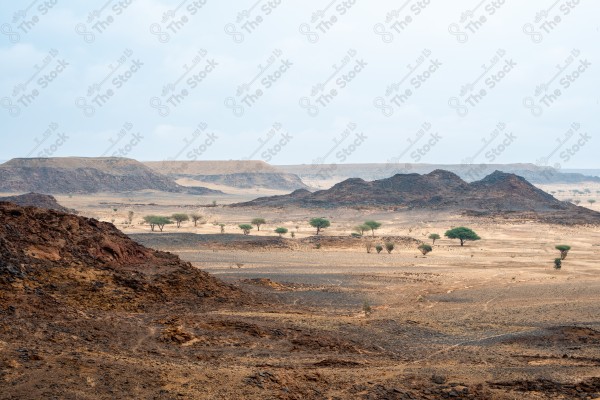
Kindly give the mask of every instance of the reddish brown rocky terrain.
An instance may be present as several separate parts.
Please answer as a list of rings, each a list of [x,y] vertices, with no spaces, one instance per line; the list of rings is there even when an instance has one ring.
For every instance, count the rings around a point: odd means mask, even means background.
[[[234,238],[171,237],[159,234],[143,240],[176,249],[197,265],[216,266],[224,281],[218,280],[174,255],[138,245],[111,224],[51,210],[0,202],[0,399],[112,399],[116,398],[187,399],[431,399],[598,398],[600,387],[597,377],[600,336],[594,317],[597,313],[598,280],[592,275],[596,248],[579,244],[561,274],[534,265],[526,276],[519,271],[532,261],[510,258],[503,272],[491,269],[477,248],[447,243],[437,245],[434,255],[425,259],[415,254],[418,240],[400,236],[378,237],[399,244],[394,254],[366,254],[359,240],[346,237],[311,237],[299,242],[310,249],[297,251],[288,240],[277,239],[252,245],[243,243],[231,250]],[[508,244],[500,240],[498,250],[504,253]]]
[[[30,192],[25,194],[12,196],[0,197],[0,202],[10,202],[22,206],[29,206],[48,209],[65,212],[72,213],[76,213],[74,209],[69,209],[59,204],[54,196],[43,194]]]

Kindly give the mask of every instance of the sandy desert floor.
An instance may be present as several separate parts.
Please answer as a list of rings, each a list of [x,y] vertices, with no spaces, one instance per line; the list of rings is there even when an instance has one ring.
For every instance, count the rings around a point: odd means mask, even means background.
[[[487,399],[600,398],[600,228],[547,225],[529,221],[479,219],[441,213],[350,210],[265,210],[219,207],[198,207],[212,200],[149,195],[58,198],[63,205],[78,209],[83,216],[116,219],[115,225],[138,241],[178,254],[198,267],[263,299],[255,305],[235,307],[230,305],[194,312],[173,307],[168,313],[121,315],[115,319],[105,314],[78,316],[89,320],[89,327],[65,328],[65,340],[73,340],[73,352],[57,355],[63,369],[38,371],[40,382],[59,376],[83,387],[63,398],[91,398],[89,390],[96,388],[99,399],[127,391],[133,397],[211,399],[411,399],[466,398]],[[303,239],[315,234],[306,221],[315,215],[330,218],[333,226],[323,232],[327,236],[349,236],[353,226],[370,218],[384,223],[372,241],[378,244],[383,236],[407,236],[430,243],[427,234],[462,225],[472,227],[483,239],[461,247],[457,241],[437,240],[433,251],[424,258],[414,245],[400,245],[390,254],[367,253],[361,241],[324,245],[318,249]],[[251,237],[273,236],[276,225],[299,231],[293,240],[286,234],[285,247],[272,246],[270,242],[248,248],[243,235],[226,235],[228,242],[218,244],[220,228],[211,222],[226,222],[227,233],[240,233],[236,225],[259,215],[269,223]],[[170,224],[163,233],[150,233],[147,225],[140,225],[141,215],[200,211],[208,222],[197,227],[188,221],[179,229]],[[557,243],[573,246],[560,270],[553,269]],[[121,224],[130,209],[135,211],[134,224]],[[13,368],[11,378],[27,380]],[[155,382],[149,386],[142,377],[151,377]],[[116,328],[120,334],[109,337]]]

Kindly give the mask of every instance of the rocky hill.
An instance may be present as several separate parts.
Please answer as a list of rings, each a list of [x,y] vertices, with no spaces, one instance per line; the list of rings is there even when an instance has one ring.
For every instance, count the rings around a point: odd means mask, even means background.
[[[134,242],[111,224],[52,210],[30,207],[24,207],[0,201],[0,255],[0,292],[12,293],[16,299],[39,291],[71,306],[86,306],[103,309],[121,308],[133,310],[153,302],[176,299],[200,302],[206,298],[239,298],[241,294],[237,289],[222,283],[171,254],[153,250]]]
[[[525,179],[516,175],[497,171],[478,181],[468,183],[452,172],[441,170],[436,170],[425,175],[413,174],[398,174],[382,180],[368,181],[357,178],[348,179],[335,185],[330,189],[313,192],[302,190],[287,195],[264,197],[248,202],[233,204],[234,207],[246,206],[265,207],[321,207],[325,208],[342,207],[381,207],[401,209],[427,209],[473,211],[483,212],[488,214],[497,213],[532,212],[556,212],[570,215],[562,219],[584,223],[600,223],[600,213],[559,200],[532,185]],[[556,215],[559,221],[561,216]]]
[[[0,202],[10,202],[22,206],[29,206],[48,209],[58,211],[70,213],[76,213],[75,210],[69,209],[59,204],[54,196],[30,192],[26,194],[13,196],[0,197]]]
[[[160,173],[164,174],[175,180],[190,179],[201,184],[214,184],[243,189],[262,188],[282,190],[293,190],[307,187],[297,175],[282,171],[262,161],[250,160],[232,160],[230,161],[174,161],[144,162],[145,165]]]
[[[403,163],[397,162],[393,163],[338,164],[306,165],[280,165],[276,166],[279,170],[298,175],[303,181],[314,183],[334,181],[338,182],[353,177],[359,177],[366,180],[384,179],[395,174],[405,174],[410,173],[427,174],[437,169],[441,169],[455,173],[462,179],[468,182],[479,180],[497,170],[522,176],[530,182],[536,184],[552,184],[561,183],[574,184],[584,182],[600,182],[600,176],[595,176],[599,171],[592,170],[570,171],[541,166],[529,163],[501,164],[437,164]]]
[[[187,192],[191,190],[178,185],[171,179],[154,171],[141,163],[132,159],[120,158],[90,158],[69,157],[65,158],[17,158],[0,165],[0,192],[25,192],[30,191],[48,193],[85,193],[108,192],[120,192],[144,190],[154,190],[168,192]],[[206,188],[195,188],[193,192],[197,195],[219,193]]]

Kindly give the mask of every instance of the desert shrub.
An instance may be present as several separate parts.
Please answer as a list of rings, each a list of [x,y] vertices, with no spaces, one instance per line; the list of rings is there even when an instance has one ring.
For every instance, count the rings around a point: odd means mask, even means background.
[[[554,268],[557,269],[561,269],[562,263],[562,262],[561,258],[555,258],[554,261]]]
[[[131,226],[132,222],[134,216],[134,212],[132,211],[128,211],[128,221]]]
[[[460,239],[460,245],[463,246],[465,241],[474,241],[482,239],[473,231],[469,228],[463,227],[459,227],[451,229],[445,232],[445,236],[451,239]]]
[[[291,237],[294,238],[295,238],[295,232],[291,231],[293,232],[290,232]]]
[[[428,253],[432,251],[432,246],[431,246],[427,244],[421,244],[418,248],[422,253],[423,255],[427,255]]]
[[[558,245],[554,248],[560,251],[561,259],[562,260],[564,260],[567,256],[568,253],[571,248],[571,246],[567,245]]]
[[[249,224],[241,224],[237,226],[243,231],[244,235],[249,235],[250,232],[253,228],[253,226]]]
[[[436,244],[435,243],[436,240],[441,238],[439,234],[435,233],[433,233],[429,235],[428,238],[432,240],[432,244]]]
[[[362,308],[365,315],[366,316],[370,315],[372,313],[372,309],[369,302],[366,299],[363,303],[363,304]]]
[[[317,229],[316,235],[319,235],[319,232],[324,229],[330,226],[330,221],[324,218],[312,218],[309,222],[309,224],[313,227]]]
[[[383,250],[383,246],[381,245],[376,245],[375,248],[378,254]]]
[[[365,246],[367,253],[371,253],[372,247],[373,247],[373,243],[369,241],[367,241],[366,243],[365,241]]]
[[[320,249],[322,245],[320,244],[322,243],[316,243],[315,247],[316,249]]]
[[[189,220],[189,216],[187,214],[181,213],[176,213],[171,216],[172,219],[176,221],[177,228],[179,228],[180,227],[182,222],[187,221]]]
[[[361,234],[356,232],[352,232],[350,236],[353,238],[361,238],[362,236]]]
[[[389,255],[394,250],[395,246],[395,244],[391,242],[386,242],[385,244],[385,248]]]
[[[266,224],[266,220],[263,218],[254,218],[253,220],[252,218],[251,224],[255,225],[257,226],[257,230],[260,231],[260,226],[264,224]]]
[[[274,231],[279,234],[280,237],[288,232],[288,229],[283,227],[279,227],[274,230]]]
[[[220,227],[220,233],[223,234],[225,233],[225,224],[221,223],[217,225]]]

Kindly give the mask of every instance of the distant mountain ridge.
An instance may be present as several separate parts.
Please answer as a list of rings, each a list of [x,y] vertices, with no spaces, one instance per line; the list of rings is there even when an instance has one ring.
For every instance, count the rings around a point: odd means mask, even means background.
[[[426,174],[437,169],[441,169],[455,173],[464,180],[469,182],[479,180],[497,170],[507,173],[512,173],[523,177],[532,183],[537,184],[594,182],[600,182],[600,177],[594,174],[598,171],[590,170],[588,175],[584,174],[585,171],[577,171],[563,170],[526,163],[508,164],[439,164],[399,163],[392,163],[338,164],[302,165],[276,165],[280,170],[295,174],[306,182],[322,180],[340,181],[353,177],[358,177],[368,180],[382,179],[399,173],[404,174],[413,173]]]
[[[359,178],[353,178],[340,182],[329,189],[312,192],[305,190],[298,190],[287,195],[264,197],[247,202],[234,204],[233,207],[317,207],[327,208],[344,207],[393,207],[399,209],[419,209],[477,211],[489,213],[536,212],[566,212],[577,215],[581,223],[588,217],[590,223],[600,223],[600,213],[559,200],[534,186],[522,177],[512,174],[496,171],[482,179],[468,184],[454,173],[442,170],[436,170],[424,175],[412,174],[397,174],[389,178],[369,182]]]

